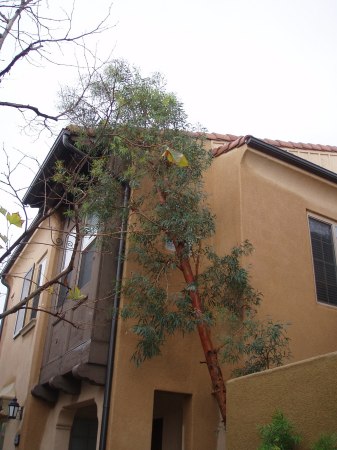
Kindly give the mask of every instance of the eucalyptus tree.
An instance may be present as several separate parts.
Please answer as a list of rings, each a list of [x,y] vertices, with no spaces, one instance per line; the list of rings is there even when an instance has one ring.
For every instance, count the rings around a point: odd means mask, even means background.
[[[248,241],[234,248],[229,255],[220,256],[207,243],[215,231],[215,218],[208,206],[204,186],[204,174],[212,162],[212,155],[205,150],[203,133],[194,129],[189,125],[182,105],[175,95],[166,91],[164,80],[157,74],[143,78],[138,70],[119,60],[114,62],[103,72],[90,81],[90,87],[75,108],[71,107],[78,97],[75,88],[64,89],[62,93],[62,109],[71,111],[69,118],[77,135],[77,146],[90,158],[90,172],[87,176],[86,198],[82,206],[82,213],[90,212],[97,215],[106,233],[113,232],[115,222],[112,218],[122,214],[128,216],[128,252],[126,257],[136,263],[136,268],[123,283],[121,290],[127,301],[121,312],[122,319],[131,320],[132,331],[138,336],[138,343],[132,358],[136,364],[160,354],[168,336],[178,332],[183,333],[197,332],[211,379],[212,388],[224,422],[226,418],[226,390],[221,368],[222,361],[238,363],[242,355],[247,355],[244,371],[248,372],[254,361],[254,370],[262,370],[272,365],[279,365],[289,356],[287,339],[282,324],[269,322],[267,327],[254,319],[262,295],[251,286],[248,272],[241,264],[241,259],[251,253],[252,247]],[[253,355],[264,349],[271,335],[279,330],[278,342],[272,339],[274,353],[280,357],[267,361],[260,354],[260,365],[256,364]],[[227,323],[220,342],[212,336],[212,329],[220,318]],[[120,183],[129,184],[131,191],[126,208],[120,204]],[[65,167],[59,167],[59,181],[72,178]],[[261,338],[258,345],[255,338],[258,334]]]
[[[101,73],[96,72],[88,81],[88,89],[79,97],[77,88],[67,87],[61,91],[60,108],[67,112],[76,149],[83,155],[75,171],[58,160],[53,182],[63,185],[61,192],[66,192],[67,215],[73,216],[77,225],[89,214],[96,217],[96,227],[104,237],[105,251],[109,240],[120,237],[120,223],[123,218],[128,220],[126,238],[128,243],[125,257],[133,263],[133,269],[123,281],[120,290],[126,301],[120,313],[122,318],[130,321],[130,327],[139,339],[132,358],[137,365],[158,355],[169,336],[178,333],[198,333],[214,394],[224,422],[226,418],[226,391],[222,368],[222,362],[239,364],[243,357],[244,365],[241,373],[260,370],[281,364],[288,355],[288,343],[283,324],[268,322],[267,327],[255,318],[262,295],[252,287],[247,269],[242,266],[242,258],[246,258],[252,251],[252,245],[246,241],[232,249],[229,255],[220,255],[208,244],[215,231],[215,218],[208,206],[204,185],[204,174],[212,163],[212,155],[205,150],[205,137],[203,131],[193,129],[189,124],[182,104],[175,95],[166,91],[164,79],[158,74],[143,78],[137,69],[120,60],[115,60]],[[71,262],[69,267],[49,281],[48,285],[39,287],[40,291],[57,283],[72,269]],[[75,300],[82,295],[76,286],[70,286],[69,296]],[[128,186],[128,198],[121,196],[122,186]],[[20,302],[20,308],[36,294],[32,293]],[[221,325],[222,335],[212,332],[217,324]],[[0,315],[0,318],[16,311],[17,307]]]

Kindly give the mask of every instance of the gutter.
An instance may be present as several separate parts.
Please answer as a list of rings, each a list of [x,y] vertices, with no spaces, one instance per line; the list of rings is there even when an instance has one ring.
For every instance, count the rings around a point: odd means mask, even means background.
[[[87,157],[88,155],[77,148],[72,144],[71,145],[70,139],[71,133],[67,130],[66,129],[63,133],[62,138],[62,143],[66,149],[71,150],[83,157]]]
[[[258,139],[252,136],[247,136],[245,139],[245,143],[252,148],[290,164],[310,173],[333,183],[337,185],[337,174],[333,172],[295,155],[272,145]]]
[[[106,377],[104,391],[103,405],[99,447],[98,450],[106,450],[107,435],[108,429],[108,422],[110,409],[112,382],[114,367],[114,362],[116,346],[116,339],[120,298],[120,288],[122,280],[123,270],[123,260],[125,245],[125,232],[127,224],[127,216],[122,219],[121,227],[117,263],[115,289],[113,307],[113,314],[110,333],[107,364]],[[129,198],[130,192],[130,188],[126,183],[124,193],[123,206],[125,211]]]

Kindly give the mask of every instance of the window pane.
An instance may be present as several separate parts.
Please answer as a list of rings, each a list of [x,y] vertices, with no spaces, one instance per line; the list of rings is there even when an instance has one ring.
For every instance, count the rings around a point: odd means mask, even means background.
[[[34,290],[41,286],[45,281],[44,280],[44,276],[46,264],[46,260],[44,260],[39,264],[35,287]],[[34,296],[32,303],[32,307],[34,308],[38,308],[39,302],[40,294],[38,294]],[[30,318],[32,319],[36,317],[37,315],[37,311],[33,309],[31,312],[31,314]]]
[[[24,278],[23,283],[21,295],[20,297],[20,301],[27,297],[29,295],[32,277],[34,268],[32,267],[27,273]],[[15,335],[22,329],[24,325],[26,309],[19,309],[17,313],[14,335]]]
[[[68,265],[69,265],[74,247],[75,243],[76,235],[74,228],[68,235],[66,239],[62,268],[63,271]]]
[[[309,222],[312,246],[317,298],[320,301],[331,304],[337,304],[337,285],[336,262],[334,245],[331,225],[309,217]]]
[[[83,229],[84,237],[83,235],[81,249],[82,251],[86,249],[93,241],[96,238],[98,229],[98,217],[94,215],[92,215],[87,217],[85,225]]]
[[[79,273],[78,286],[80,289],[86,284],[90,281],[95,253],[95,242],[92,243],[92,244],[83,251],[81,255],[80,268]]]
[[[61,271],[67,268],[70,262],[74,247],[76,238],[75,228],[73,228],[66,238],[65,243],[62,266],[61,267]],[[71,277],[72,271],[60,280],[62,284],[60,286],[57,304],[57,308],[61,307],[64,303],[67,297],[68,291],[67,282]]]

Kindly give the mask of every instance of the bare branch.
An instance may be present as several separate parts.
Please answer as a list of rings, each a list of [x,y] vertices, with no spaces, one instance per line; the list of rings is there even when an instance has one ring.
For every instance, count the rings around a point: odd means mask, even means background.
[[[36,115],[36,116],[51,120],[56,121],[65,114],[63,113],[59,114],[55,116],[43,113],[38,108],[34,106],[15,103],[10,102],[6,102],[0,101],[0,106],[5,106],[17,109],[21,111],[24,110],[28,110],[33,111]]]
[[[94,26],[87,31],[73,33],[73,22],[75,15],[75,1],[68,12],[63,10],[61,16],[49,16],[42,13],[41,8],[44,4],[49,7],[47,0],[20,0],[18,1],[0,1],[0,51],[5,48],[4,44],[8,41],[9,48],[6,44],[6,51],[14,46],[11,59],[3,60],[4,67],[0,68],[0,84],[20,60],[25,60],[32,64],[40,66],[41,60],[54,64],[88,70],[89,73],[95,72],[97,61],[101,62],[95,53],[85,43],[90,36],[102,33],[110,28],[107,22],[110,16],[111,5],[106,15]],[[63,111],[58,114],[51,114],[41,110],[38,106],[9,100],[1,101],[0,106],[9,107],[17,110],[23,114],[25,119],[28,120],[23,113],[30,112],[35,114],[33,120],[42,119],[42,121],[37,123],[49,129],[48,121],[56,122],[64,116],[67,111]],[[53,48],[63,53],[63,44],[69,44],[81,48],[84,54],[84,67],[62,61],[57,61]],[[89,70],[88,55],[93,62]],[[34,62],[34,54],[42,59]],[[79,102],[83,94],[79,96]]]
[[[0,319],[5,317],[16,312],[20,309],[27,304],[27,302],[47,289],[60,281],[64,277],[68,275],[74,268],[74,262],[77,250],[79,245],[80,239],[80,234],[78,216],[78,209],[75,205],[75,221],[76,235],[72,255],[68,267],[63,270],[50,280],[40,286],[31,293],[26,297],[11,308],[8,309],[1,314],[0,315]]]
[[[65,322],[68,323],[75,328],[79,330],[80,326],[75,324],[75,323],[67,319],[66,318],[66,311],[51,311],[51,310],[39,307],[33,307],[25,305],[27,306],[21,309],[32,310],[39,312],[39,311],[45,313]]]

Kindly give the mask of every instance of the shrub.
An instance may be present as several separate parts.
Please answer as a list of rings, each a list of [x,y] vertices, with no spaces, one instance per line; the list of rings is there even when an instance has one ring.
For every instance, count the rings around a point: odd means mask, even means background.
[[[333,433],[335,434],[322,434],[317,442],[312,445],[311,450],[337,450],[337,433]]]
[[[301,440],[301,437],[295,432],[294,427],[289,420],[285,417],[281,411],[276,411],[273,416],[271,423],[265,425],[259,426],[259,433],[261,437],[262,441],[261,445],[259,446],[258,450],[294,450]]]

